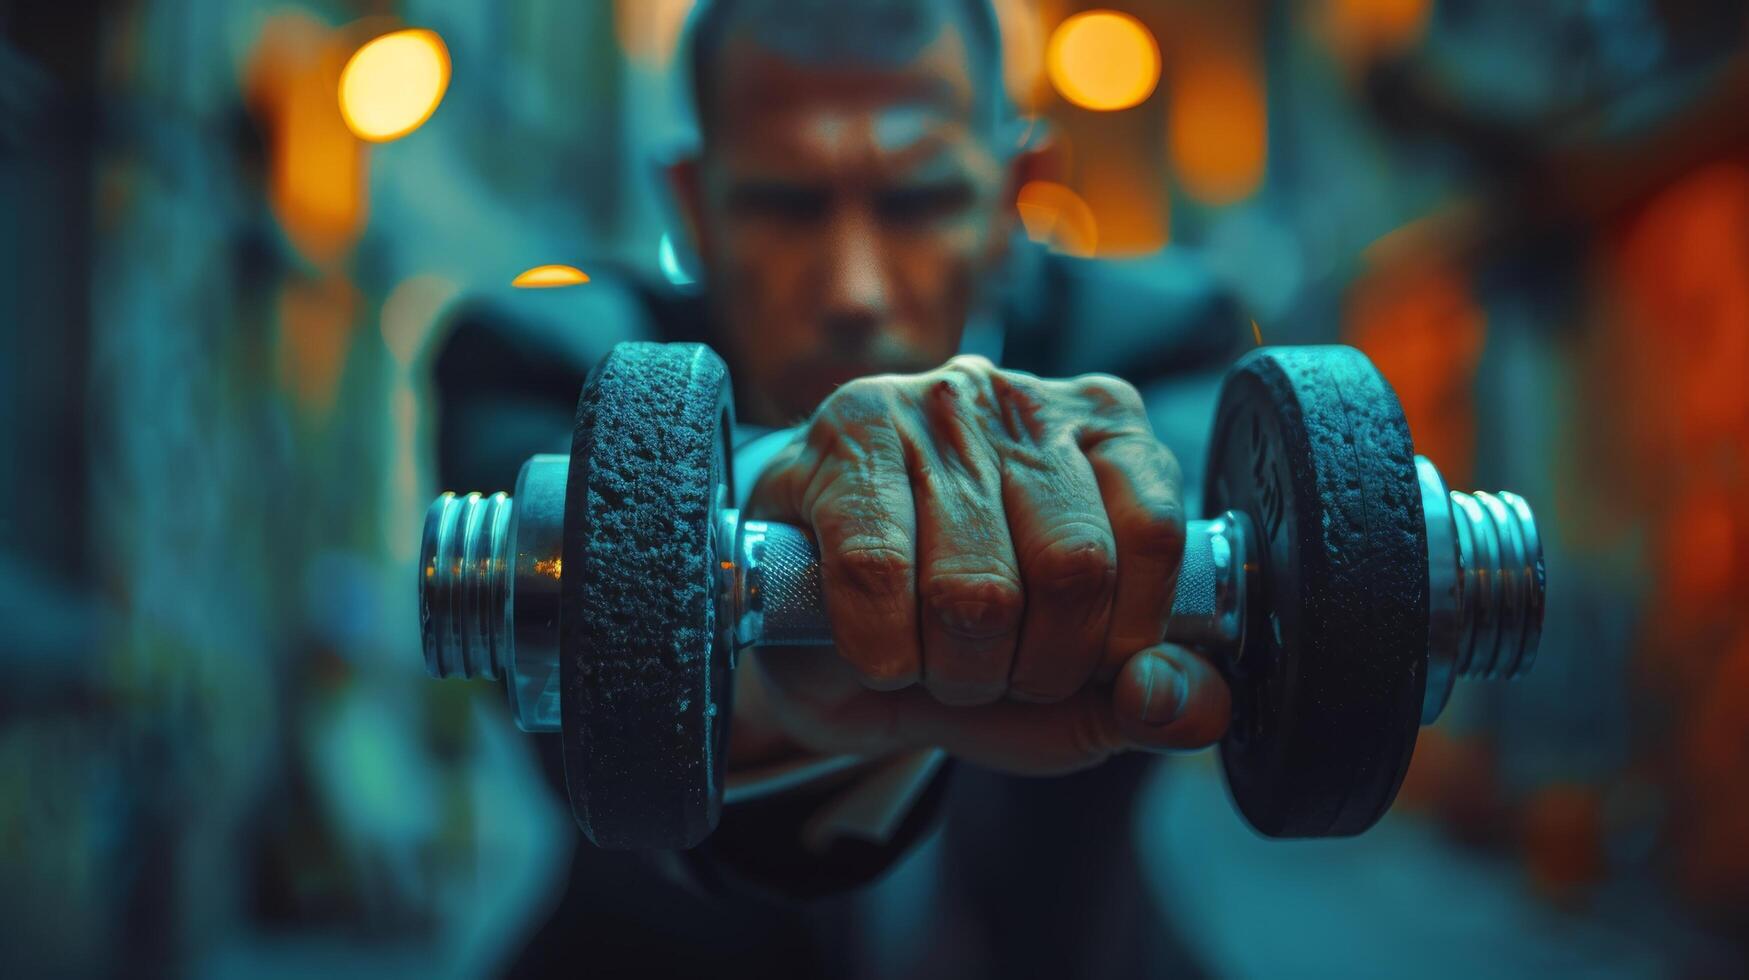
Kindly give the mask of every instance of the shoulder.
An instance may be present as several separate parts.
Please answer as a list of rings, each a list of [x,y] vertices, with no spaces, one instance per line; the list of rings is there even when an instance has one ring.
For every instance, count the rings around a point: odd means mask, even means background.
[[[656,337],[658,319],[650,296],[631,281],[603,277],[573,288],[527,290],[507,288],[470,294],[452,306],[433,365],[434,379],[440,398],[464,397],[504,390],[528,390],[531,379],[562,377],[578,382],[618,342]]]
[[[1213,275],[1194,250],[1171,247],[1149,256],[1123,260],[1079,259],[1042,251],[1024,260],[1030,265],[1015,277],[1005,316],[1011,340],[1011,359],[1049,363],[1019,363],[1015,366],[1050,374],[1072,374],[1096,371],[1113,373],[1141,383],[1173,375],[1222,369],[1250,344],[1250,325],[1233,293]]]
[[[577,395],[588,373],[615,344],[626,340],[677,339],[696,329],[694,310],[685,298],[659,292],[630,279],[606,274],[578,287],[529,291],[507,288],[466,295],[448,307],[431,360],[430,391],[435,410],[439,476],[447,484],[477,487],[508,485],[524,458],[535,453],[561,451],[568,442]]]

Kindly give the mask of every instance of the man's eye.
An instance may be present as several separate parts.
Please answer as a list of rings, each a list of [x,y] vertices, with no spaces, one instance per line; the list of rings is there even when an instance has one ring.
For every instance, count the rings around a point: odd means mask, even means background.
[[[879,215],[884,221],[895,224],[921,224],[955,215],[967,208],[972,202],[972,190],[968,184],[956,183],[895,189],[882,192],[877,196],[876,205]]]
[[[731,207],[737,213],[746,216],[796,223],[805,223],[819,220],[827,211],[828,197],[825,192],[812,189],[776,186],[751,186],[738,189],[732,196]]]

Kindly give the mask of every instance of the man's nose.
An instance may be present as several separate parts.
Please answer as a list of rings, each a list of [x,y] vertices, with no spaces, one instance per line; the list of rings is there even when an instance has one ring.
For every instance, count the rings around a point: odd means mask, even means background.
[[[827,263],[823,315],[833,332],[865,333],[877,329],[887,314],[890,288],[878,230],[870,215],[851,210],[836,217],[825,258]]]

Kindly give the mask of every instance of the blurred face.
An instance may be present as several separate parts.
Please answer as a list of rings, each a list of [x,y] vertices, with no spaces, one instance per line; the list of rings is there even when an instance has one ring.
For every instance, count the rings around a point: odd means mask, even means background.
[[[797,65],[743,40],[731,39],[722,56],[705,155],[676,169],[676,187],[691,220],[719,325],[718,345],[730,362],[748,421],[785,425],[807,415],[838,384],[871,373],[918,371],[936,366],[955,353],[980,282],[995,264],[1012,225],[1014,188],[1008,160],[974,122],[973,92],[959,32],[949,29],[907,66],[856,71]]]

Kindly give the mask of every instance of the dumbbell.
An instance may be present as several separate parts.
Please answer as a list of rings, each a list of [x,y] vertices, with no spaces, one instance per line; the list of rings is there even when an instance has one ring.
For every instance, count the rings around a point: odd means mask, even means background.
[[[691,344],[621,343],[593,370],[581,391],[569,455],[536,455],[523,466],[512,494],[443,494],[431,505],[422,536],[419,602],[425,664],[433,677],[503,677],[514,717],[524,731],[559,733],[572,812],[595,845],[614,848],[685,848],[714,830],[723,804],[725,749],[737,652],[753,646],[830,644],[815,547],[802,528],[741,518],[735,508],[729,371],[709,348]],[[1205,472],[1205,509],[1217,517],[1191,521],[1165,639],[1205,650],[1230,683],[1234,716],[1219,749],[1228,786],[1241,815],[1271,838],[1345,836],[1364,832],[1387,811],[1405,774],[1420,726],[1437,720],[1458,677],[1514,677],[1529,670],[1540,638],[1546,577],[1539,535],[1530,507],[1517,494],[1450,491],[1432,462],[1415,454],[1398,398],[1364,355],[1350,347],[1260,347],[1236,362],[1220,388]]]

